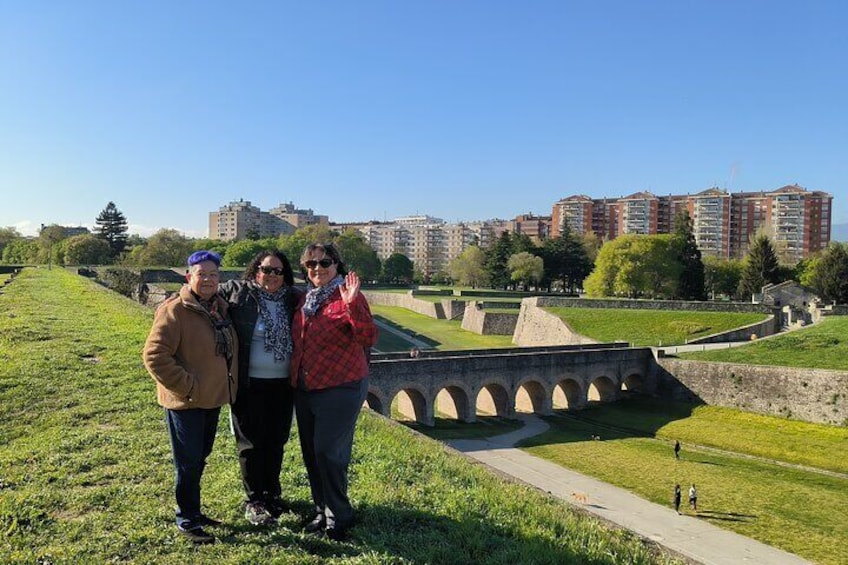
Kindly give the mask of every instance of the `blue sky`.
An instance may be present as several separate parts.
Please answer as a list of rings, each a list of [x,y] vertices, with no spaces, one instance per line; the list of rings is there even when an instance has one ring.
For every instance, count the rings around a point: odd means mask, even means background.
[[[513,217],[526,212],[547,215],[556,200],[574,194],[615,197],[647,189],[659,195],[698,192],[714,185],[734,191],[769,190],[793,183],[834,195],[834,223],[848,222],[848,33],[848,3],[840,1],[556,1],[388,0],[288,2],[147,1],[143,2],[0,0],[0,224],[31,234],[42,223],[89,225],[110,199],[127,215],[132,231],[146,235],[168,226],[192,236],[206,236],[208,212],[241,197],[266,210],[289,200],[338,221],[382,220],[415,213],[428,214],[450,221]]]

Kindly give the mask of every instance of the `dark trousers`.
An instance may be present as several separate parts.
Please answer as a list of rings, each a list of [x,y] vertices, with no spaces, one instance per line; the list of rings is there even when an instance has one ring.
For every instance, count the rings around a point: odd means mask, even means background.
[[[232,406],[233,428],[236,438],[242,481],[249,502],[264,500],[281,496],[280,475],[285,445],[289,439],[293,415],[293,392],[288,379],[259,379],[251,378],[245,387],[240,388],[236,403]]]
[[[197,408],[182,410],[165,410],[167,427],[170,437],[176,476],[175,492],[177,505],[176,516],[176,524],[183,529],[187,530],[201,526],[198,521],[201,516],[201,479],[208,455],[212,452],[220,412],[220,408],[206,409]]]
[[[350,462],[356,421],[367,394],[368,379],[316,391],[295,390],[295,404],[299,435],[305,466],[307,470],[313,500],[318,512],[325,514],[328,526],[336,524],[347,527],[353,519],[353,510],[347,494],[348,480],[348,468]]]

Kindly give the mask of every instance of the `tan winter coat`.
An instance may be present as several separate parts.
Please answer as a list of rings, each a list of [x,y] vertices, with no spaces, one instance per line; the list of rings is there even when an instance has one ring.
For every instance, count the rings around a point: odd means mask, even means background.
[[[194,408],[216,408],[235,400],[237,383],[237,359],[238,343],[234,329],[230,327],[226,329],[232,337],[232,358],[229,364],[225,356],[217,355],[214,322],[212,315],[204,309],[188,285],[183,285],[178,296],[170,299],[159,307],[142,355],[145,367],[157,384],[158,401],[161,406],[174,410]],[[218,312],[227,320],[227,302],[216,296]]]

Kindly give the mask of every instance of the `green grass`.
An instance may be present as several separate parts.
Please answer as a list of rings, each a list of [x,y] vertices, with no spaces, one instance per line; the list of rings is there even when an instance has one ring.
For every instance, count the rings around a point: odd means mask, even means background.
[[[848,316],[835,316],[826,318],[814,325],[771,338],[757,341],[742,347],[702,352],[694,352],[678,355],[682,358],[695,360],[798,367],[848,371]]]
[[[524,449],[533,454],[624,488],[658,504],[670,504],[674,484],[679,483],[685,490],[693,481],[699,488],[699,518],[799,555],[817,563],[848,563],[848,549],[844,542],[844,532],[848,531],[848,514],[839,510],[848,506],[848,479],[777,464],[732,453],[698,447],[708,445],[718,448],[841,471],[845,471],[848,430],[749,414],[734,410],[644,401],[593,406],[574,417],[560,415],[548,419],[553,426],[549,432],[523,442]],[[674,461],[672,448],[673,439],[679,439],[683,446],[681,461]],[[599,435],[603,441],[590,441],[591,435]]]
[[[547,307],[543,309],[561,318],[577,333],[602,342],[626,341],[638,346],[650,346],[683,344],[688,340],[730,330],[764,320],[766,316],[762,314],[750,313],[645,310],[585,308]]]
[[[29,269],[0,295],[0,563],[322,563],[379,564],[428,563],[588,563],[593,564],[666,563],[668,559],[628,532],[613,530],[532,489],[506,482],[418,434],[365,411],[357,428],[351,474],[351,497],[360,514],[352,542],[341,544],[304,535],[299,528],[310,511],[308,488],[295,433],[287,451],[281,477],[285,495],[295,510],[282,515],[279,527],[264,529],[249,528],[242,516],[242,496],[235,447],[224,415],[216,444],[205,471],[203,489],[206,512],[225,521],[215,545],[195,547],[179,537],[173,525],[173,474],[162,412],[155,402],[154,384],[141,365],[140,353],[153,313],[85,279],[60,270]]]
[[[484,348],[495,348],[514,347],[511,336],[484,336],[461,329],[461,320],[437,320],[400,307],[371,305],[371,309],[375,316],[388,323],[392,323],[417,338],[429,343],[433,348],[443,350],[454,350]]]

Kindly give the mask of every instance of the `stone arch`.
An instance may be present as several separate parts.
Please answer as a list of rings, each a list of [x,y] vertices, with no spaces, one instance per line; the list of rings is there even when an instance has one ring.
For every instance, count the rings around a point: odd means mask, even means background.
[[[502,417],[510,417],[513,413],[510,396],[506,388],[503,384],[496,382],[491,382],[480,387],[474,399],[475,403],[474,406],[476,414],[492,414]]]
[[[552,407],[555,409],[577,409],[582,407],[585,403],[585,394],[581,385],[575,378],[565,378],[557,383],[554,388],[552,396]]]
[[[373,388],[369,388],[366,399],[364,403],[364,406],[369,408],[375,412],[385,416],[390,416],[390,412],[387,405],[384,401],[382,393],[378,390]]]
[[[549,414],[551,410],[550,394],[544,385],[536,380],[528,379],[518,385],[516,389],[514,404],[516,411],[544,414]]]
[[[641,374],[635,372],[628,375],[622,382],[622,390],[632,393],[635,392],[645,392],[646,383]]]
[[[438,392],[435,398],[435,411],[464,422],[473,422],[475,419],[475,414],[471,404],[471,394],[461,385],[453,383],[449,384],[445,384]]]
[[[618,388],[612,379],[603,375],[595,378],[590,383],[587,395],[589,401],[596,401],[604,403],[608,402],[612,402],[616,400],[616,395]]]
[[[392,404],[392,408],[405,418],[426,425],[432,425],[433,421],[432,406],[428,406],[427,399],[423,392],[414,387],[406,387],[398,390],[393,399]]]

